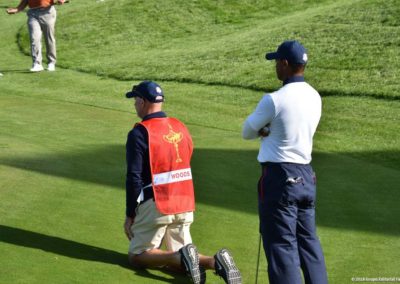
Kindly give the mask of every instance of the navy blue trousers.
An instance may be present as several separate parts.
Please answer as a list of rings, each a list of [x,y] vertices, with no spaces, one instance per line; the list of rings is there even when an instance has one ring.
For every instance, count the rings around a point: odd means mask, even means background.
[[[324,257],[319,240],[316,234],[315,217],[316,182],[315,173],[310,165],[304,165],[288,163],[264,163],[262,174],[258,184],[260,229],[262,236],[264,249],[268,263],[268,272],[270,284],[302,284],[301,269],[306,284],[328,284]]]

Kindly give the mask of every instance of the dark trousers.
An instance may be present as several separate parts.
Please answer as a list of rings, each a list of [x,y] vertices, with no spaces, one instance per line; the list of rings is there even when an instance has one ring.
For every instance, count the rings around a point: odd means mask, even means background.
[[[306,284],[328,284],[324,258],[320,243],[316,234],[315,217],[316,180],[312,166],[288,163],[266,163],[262,165],[263,171],[258,185],[259,201],[260,231],[262,235],[264,248],[268,263],[268,272],[270,284],[297,284],[302,283],[301,270],[303,271],[304,279]]]

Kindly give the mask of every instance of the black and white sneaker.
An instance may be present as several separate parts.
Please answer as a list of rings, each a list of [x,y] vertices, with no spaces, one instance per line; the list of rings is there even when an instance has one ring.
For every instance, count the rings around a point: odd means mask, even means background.
[[[183,267],[185,268],[186,272],[193,282],[193,283],[197,284],[201,284],[205,283],[206,278],[206,274],[204,269],[199,265],[199,257],[198,252],[196,246],[192,244],[188,244],[180,249],[179,251],[181,256],[181,262]]]
[[[222,249],[216,253],[214,257],[215,261],[215,268],[216,274],[220,276],[224,279],[226,283],[231,284],[241,284],[242,282],[241,275],[239,270],[236,266],[234,262],[233,258],[229,251],[226,249]]]

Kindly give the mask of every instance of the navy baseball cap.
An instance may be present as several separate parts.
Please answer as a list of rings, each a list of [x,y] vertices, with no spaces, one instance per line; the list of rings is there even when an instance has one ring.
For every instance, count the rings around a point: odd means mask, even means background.
[[[133,86],[132,91],[126,93],[126,97],[129,98],[136,97],[140,97],[145,99],[153,103],[157,103],[165,101],[164,100],[164,95],[162,90],[160,86],[156,83],[152,81],[144,81],[139,84]],[[158,98],[156,97],[162,97],[160,98],[156,99]]]
[[[266,59],[269,60],[282,59],[286,59],[289,63],[294,64],[306,64],[308,60],[307,51],[302,44],[301,44],[297,41],[293,40],[291,41],[286,41],[281,44],[278,48],[276,52],[268,53],[266,55]]]

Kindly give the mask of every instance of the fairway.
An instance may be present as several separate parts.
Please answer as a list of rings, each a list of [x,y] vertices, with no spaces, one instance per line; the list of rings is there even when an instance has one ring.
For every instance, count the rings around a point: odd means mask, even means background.
[[[399,129],[400,115],[400,7],[397,1],[360,0],[258,1],[191,1],[73,0],[68,4],[58,8],[57,29],[58,64],[56,72],[29,73],[31,62],[25,12],[12,16],[0,12],[0,143],[0,283],[188,283],[187,277],[159,270],[133,270],[128,267],[127,256],[128,243],[122,227],[125,216],[125,144],[128,131],[138,122],[132,101],[125,99],[125,92],[142,79],[156,80],[164,89],[166,114],[182,119],[192,134],[195,147],[192,166],[196,197],[195,221],[192,226],[193,240],[202,254],[212,255],[223,246],[231,249],[246,284],[255,282],[258,247],[257,182],[261,170],[256,160],[259,143],[241,139],[241,125],[265,92],[279,88],[280,83],[275,77],[274,64],[264,60],[265,51],[273,50],[285,39],[298,39],[309,49],[310,59],[305,78],[322,94],[323,114],[315,138],[312,164],[317,174],[317,217],[318,233],[324,250],[330,284],[352,283],[352,277],[400,277],[400,133]],[[258,283],[268,283],[265,257],[262,251]],[[209,270],[206,283],[224,283]],[[3,0],[0,9],[17,5],[18,0]]]

